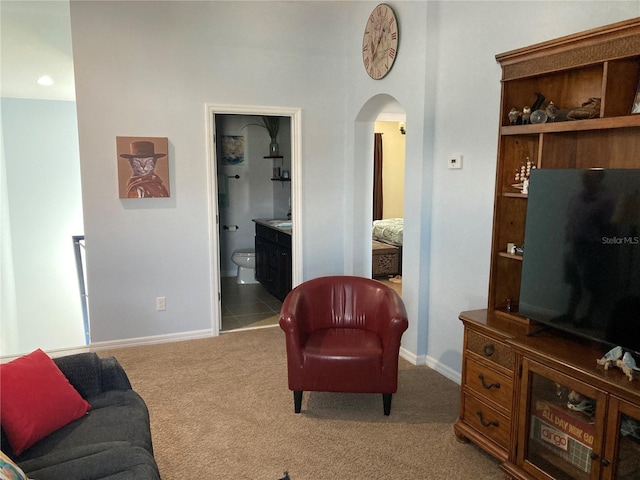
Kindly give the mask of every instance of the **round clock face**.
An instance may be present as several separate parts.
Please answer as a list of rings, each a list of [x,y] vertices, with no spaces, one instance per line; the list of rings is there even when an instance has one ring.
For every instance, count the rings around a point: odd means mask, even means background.
[[[362,51],[364,66],[370,77],[377,80],[382,78],[388,73],[392,66],[396,56],[399,37],[397,21],[393,11],[387,4],[378,4],[370,15],[366,25],[363,40]]]

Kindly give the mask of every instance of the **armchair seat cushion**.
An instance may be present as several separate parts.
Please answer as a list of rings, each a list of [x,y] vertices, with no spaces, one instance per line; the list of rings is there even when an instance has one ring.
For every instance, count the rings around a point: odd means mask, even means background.
[[[364,392],[375,393],[376,389],[371,384],[371,378],[377,378],[381,375],[383,350],[381,340],[375,333],[364,330],[349,328],[331,328],[311,332],[303,349],[304,366],[309,383],[306,387],[307,390],[342,392]]]

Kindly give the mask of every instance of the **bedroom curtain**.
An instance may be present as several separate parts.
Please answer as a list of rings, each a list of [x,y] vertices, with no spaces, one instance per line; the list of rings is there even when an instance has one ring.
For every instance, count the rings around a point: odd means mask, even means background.
[[[382,145],[382,133],[374,133],[374,164],[373,199],[373,220],[377,220],[382,219],[383,211],[383,199],[382,176],[383,150]]]

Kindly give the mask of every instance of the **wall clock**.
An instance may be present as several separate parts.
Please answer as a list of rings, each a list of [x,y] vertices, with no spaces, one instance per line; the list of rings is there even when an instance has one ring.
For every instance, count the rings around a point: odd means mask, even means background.
[[[390,70],[396,57],[399,38],[397,19],[391,7],[385,4],[379,4],[374,9],[368,18],[363,37],[362,51],[364,67],[370,77],[377,80],[383,78]]]

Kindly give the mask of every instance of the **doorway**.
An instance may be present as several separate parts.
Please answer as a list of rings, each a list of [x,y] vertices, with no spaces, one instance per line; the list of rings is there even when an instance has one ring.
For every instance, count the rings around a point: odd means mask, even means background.
[[[231,260],[232,251],[242,248],[253,249],[255,226],[252,218],[275,218],[291,209],[292,281],[294,286],[300,283],[302,267],[301,257],[300,226],[301,197],[299,185],[300,171],[300,110],[292,108],[206,105],[209,178],[211,286],[217,294],[213,296],[212,314],[214,334],[232,330],[270,326],[276,323],[275,318],[279,312],[281,303],[263,289],[260,284],[237,284],[235,278],[237,267]],[[273,165],[269,155],[269,136],[259,128],[246,125],[258,123],[262,116],[279,117],[288,128],[289,134],[283,145],[278,137],[282,149],[289,158],[290,181],[285,192],[283,185],[271,181]],[[223,136],[243,137],[240,142],[247,142],[243,149],[244,154],[253,158],[253,165],[249,171],[250,159],[244,159],[245,164],[236,168],[223,165],[222,144]],[[234,213],[230,206],[239,206],[239,210]]]
[[[406,120],[405,114],[380,114],[374,124],[374,156],[373,183],[374,187],[373,200],[372,277],[393,289],[402,297],[403,230],[404,218],[404,195]]]

